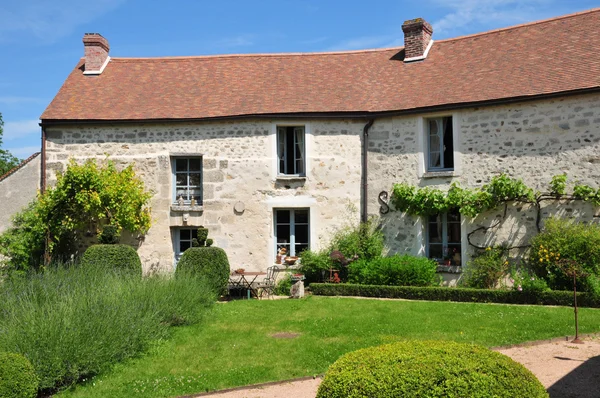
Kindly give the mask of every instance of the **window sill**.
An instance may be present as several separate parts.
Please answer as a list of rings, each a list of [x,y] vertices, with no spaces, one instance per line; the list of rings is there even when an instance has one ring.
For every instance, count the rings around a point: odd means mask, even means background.
[[[456,171],[457,170],[442,170],[438,171],[429,171],[424,173],[422,177],[425,178],[440,178],[455,177],[459,175]]]
[[[276,176],[276,181],[287,182],[292,182],[296,181],[301,182],[306,181],[307,177],[306,176],[288,175],[280,175]]]
[[[198,205],[192,206],[188,204],[186,205],[172,204],[170,209],[174,212],[199,212],[203,211],[203,207],[202,205]]]
[[[451,266],[445,265],[438,265],[437,268],[437,273],[451,273],[458,274],[462,273],[462,266],[457,266],[449,265]]]

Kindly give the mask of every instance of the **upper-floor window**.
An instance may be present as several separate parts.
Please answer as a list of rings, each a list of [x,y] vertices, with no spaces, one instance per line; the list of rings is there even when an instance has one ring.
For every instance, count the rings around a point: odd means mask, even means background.
[[[459,210],[453,210],[446,213],[442,213],[428,217],[427,221],[427,244],[426,248],[428,257],[437,260],[440,264],[451,265],[461,265],[461,220]]]
[[[187,205],[194,199],[198,205],[202,204],[202,157],[174,157],[172,160],[174,186],[173,201],[176,202],[182,197],[184,201]]]
[[[454,160],[453,129],[452,116],[447,117],[439,117],[426,119],[427,137],[428,152],[427,171],[450,170],[454,170]]]
[[[279,175],[290,175],[305,176],[305,128],[302,126],[277,126],[277,142],[278,172]]]

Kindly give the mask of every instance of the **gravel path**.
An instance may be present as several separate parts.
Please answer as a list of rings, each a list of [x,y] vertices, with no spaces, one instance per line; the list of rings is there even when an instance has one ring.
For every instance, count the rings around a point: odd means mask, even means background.
[[[600,398],[600,338],[586,338],[584,344],[573,344],[567,341],[559,341],[525,346],[497,349],[497,351],[507,355],[531,370],[547,389],[551,398]],[[251,388],[243,388],[217,393],[197,395],[203,397],[226,398],[314,398],[321,380],[312,378],[302,380],[268,384]]]

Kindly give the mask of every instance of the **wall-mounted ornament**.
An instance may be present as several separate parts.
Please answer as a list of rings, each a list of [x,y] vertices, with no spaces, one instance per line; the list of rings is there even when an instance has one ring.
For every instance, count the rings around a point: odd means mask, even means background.
[[[388,198],[388,192],[386,191],[381,191],[379,194],[378,198],[379,202],[381,205],[379,209],[380,214],[387,214],[390,210],[388,203],[387,204]]]
[[[245,210],[245,206],[243,202],[239,201],[235,203],[234,207],[234,211],[237,213],[243,213]]]
[[[189,217],[189,213],[184,213],[183,212],[182,217],[183,224],[187,224]]]

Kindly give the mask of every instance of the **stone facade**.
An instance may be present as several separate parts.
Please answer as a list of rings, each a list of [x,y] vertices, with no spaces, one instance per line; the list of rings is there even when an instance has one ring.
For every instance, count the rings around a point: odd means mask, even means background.
[[[317,249],[325,237],[336,228],[358,220],[358,210],[346,214],[345,209],[359,204],[361,180],[361,139],[364,120],[331,121],[248,120],[232,122],[206,122],[202,123],[85,125],[47,128],[47,177],[50,185],[55,179],[55,171],[64,170],[69,158],[79,161],[92,157],[104,159],[107,153],[118,166],[134,162],[136,171],[154,195],[151,201],[153,224],[138,250],[146,272],[156,271],[171,272],[174,266],[173,228],[203,225],[209,229],[209,236],[215,240],[215,245],[226,250],[233,268],[243,267],[247,270],[264,270],[273,263],[275,254],[273,208],[310,208],[310,246]],[[307,178],[276,178],[276,127],[283,126],[304,126],[306,132]],[[203,156],[203,207],[174,206],[172,157]],[[236,211],[235,206],[240,202],[244,211]]]
[[[439,114],[398,117],[375,121],[371,130],[369,146],[369,198],[369,214],[378,214],[379,205],[375,199],[381,190],[391,192],[393,184],[403,181],[416,186],[434,186],[445,190],[456,180],[464,187],[478,187],[490,181],[492,177],[504,172],[513,177],[522,178],[527,185],[539,191],[548,191],[552,176],[566,172],[569,178],[568,190],[572,189],[573,183],[577,181],[597,187],[600,175],[600,94],[583,95],[503,105],[464,109]],[[505,218],[503,208],[492,210],[471,220],[462,219],[462,258],[468,258],[470,252],[466,234],[481,226],[489,226],[499,219],[500,225],[488,233],[476,232],[471,239],[479,246],[507,243],[511,246],[525,245],[536,232],[536,211],[529,206],[515,204],[508,206]],[[425,173],[425,122],[428,118],[441,115],[452,116],[454,125],[454,172]],[[422,255],[425,251],[425,229],[422,219],[392,211],[381,218],[390,252],[404,252]],[[579,202],[564,202],[559,203],[543,202],[542,218],[554,215],[571,217],[586,221],[598,222],[600,214],[590,204]]]
[[[35,156],[12,174],[0,181],[0,234],[12,225],[12,217],[24,208],[35,198],[40,187],[41,173],[41,156]]]
[[[118,164],[135,163],[136,170],[153,194],[152,203],[153,226],[138,248],[146,271],[172,272],[174,265],[173,229],[179,227],[204,225],[217,246],[225,248],[233,267],[264,271],[273,261],[275,253],[273,208],[310,208],[310,243],[312,248],[320,248],[334,229],[358,221],[361,196],[361,154],[364,119],[332,120],[245,120],[226,122],[191,122],[167,124],[116,124],[47,127],[47,178],[51,184],[56,170],[63,170],[70,157],[80,160],[90,157],[103,159],[107,153]],[[578,181],[596,186],[600,176],[600,94],[582,95],[456,110],[432,115],[427,114],[376,119],[369,133],[368,158],[368,214],[379,216],[378,194],[382,191],[390,192],[394,183],[404,181],[417,186],[434,186],[446,189],[454,180],[466,187],[479,187],[501,172],[524,179],[526,184],[540,191],[547,191],[551,176],[567,172],[571,183]],[[489,233],[475,233],[472,238],[477,245],[507,244],[524,245],[536,230],[534,209],[519,205],[510,205],[504,217],[504,209],[495,209],[472,220],[461,219],[462,258],[467,259],[470,253],[466,235],[480,226],[488,226],[500,219],[500,225]],[[425,121],[432,116],[451,116],[454,129],[454,172],[432,173],[425,170]],[[277,178],[276,129],[281,125],[306,127],[307,178]],[[390,253],[425,254],[425,223],[418,219],[392,210],[380,218]],[[196,208],[174,206],[172,157],[196,155],[203,158],[203,205]],[[596,210],[586,203],[544,203],[543,216],[558,214],[589,221],[598,220]]]

